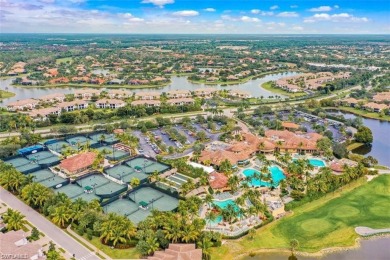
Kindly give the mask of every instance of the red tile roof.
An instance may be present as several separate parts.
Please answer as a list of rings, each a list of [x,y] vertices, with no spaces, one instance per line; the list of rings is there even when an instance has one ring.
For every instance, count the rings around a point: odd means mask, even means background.
[[[60,167],[61,168],[71,173],[90,167],[92,165],[96,158],[96,154],[92,152],[87,152],[85,153],[79,154],[69,158],[65,159],[61,162]]]
[[[216,189],[221,189],[226,187],[228,182],[228,177],[221,173],[215,172],[216,173],[211,173],[209,176],[209,184],[211,188]]]

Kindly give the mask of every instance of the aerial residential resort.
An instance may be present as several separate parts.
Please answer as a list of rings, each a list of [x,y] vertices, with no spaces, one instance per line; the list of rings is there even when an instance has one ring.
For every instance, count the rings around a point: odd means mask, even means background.
[[[1,0],[0,6],[0,257],[6,259],[90,260],[109,259],[193,260],[286,260],[324,259],[390,260],[390,70],[389,1],[278,1],[194,1],[172,0],[108,1]]]

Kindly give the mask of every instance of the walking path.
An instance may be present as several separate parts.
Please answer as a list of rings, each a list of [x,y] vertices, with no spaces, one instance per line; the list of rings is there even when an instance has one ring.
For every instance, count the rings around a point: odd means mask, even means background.
[[[85,259],[92,260],[101,260],[95,254],[86,248],[71,237],[44,217],[20,200],[17,197],[0,187],[0,199],[14,209],[20,211],[26,218],[30,223],[36,227],[48,237],[56,244],[60,247],[67,251],[69,255],[74,254],[76,259],[85,260]]]
[[[362,236],[367,236],[379,234],[386,233],[390,233],[390,228],[384,229],[371,229],[373,228],[358,226],[360,227],[356,227],[355,230],[356,233]]]

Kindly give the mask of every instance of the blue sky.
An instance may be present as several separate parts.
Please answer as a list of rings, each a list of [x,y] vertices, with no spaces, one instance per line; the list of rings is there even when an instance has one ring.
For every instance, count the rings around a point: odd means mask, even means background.
[[[312,0],[279,1],[261,0],[0,0],[0,32],[87,33],[191,33],[208,34],[222,33],[269,34],[300,34],[304,33],[313,34],[325,33],[330,34],[377,34],[390,33],[390,0],[338,0],[334,1]]]

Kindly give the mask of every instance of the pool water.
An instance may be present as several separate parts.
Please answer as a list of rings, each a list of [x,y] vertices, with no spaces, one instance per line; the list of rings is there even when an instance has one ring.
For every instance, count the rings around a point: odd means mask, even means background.
[[[320,159],[314,158],[310,158],[309,161],[310,164],[315,167],[325,167],[326,165],[324,161]]]
[[[270,182],[257,179],[253,178],[250,183],[252,186],[259,187],[263,186],[264,187],[269,187],[273,186],[275,187],[279,185],[280,181],[281,181],[286,178],[281,168],[275,165],[273,165],[268,168],[272,178],[272,183]],[[260,172],[254,169],[248,168],[243,171],[243,173],[246,177],[250,177],[254,175],[255,175],[255,173],[259,174]]]
[[[213,201],[213,204],[223,209],[225,209],[229,204],[233,205],[236,211],[240,210],[239,209],[239,208],[235,202],[233,200],[229,199],[228,200],[222,201]],[[223,219],[222,215],[218,215],[214,220],[207,220],[207,224],[208,223],[212,225],[217,225],[223,221]]]

